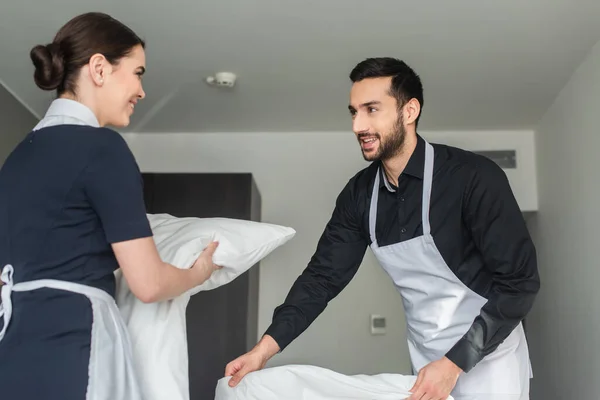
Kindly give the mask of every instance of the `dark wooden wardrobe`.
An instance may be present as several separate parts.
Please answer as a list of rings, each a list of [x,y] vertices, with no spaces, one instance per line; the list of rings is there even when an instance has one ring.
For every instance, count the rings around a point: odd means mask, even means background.
[[[218,380],[223,377],[226,364],[251,348],[257,342],[258,308],[258,286],[259,270],[257,265],[229,284],[210,291],[201,292],[191,297],[187,310],[187,330],[189,365],[190,400],[214,400],[215,388]],[[257,187],[251,174],[237,173],[225,174],[165,173],[143,173],[146,210],[150,214],[166,213],[179,217],[220,217],[260,221],[261,217],[261,198]]]

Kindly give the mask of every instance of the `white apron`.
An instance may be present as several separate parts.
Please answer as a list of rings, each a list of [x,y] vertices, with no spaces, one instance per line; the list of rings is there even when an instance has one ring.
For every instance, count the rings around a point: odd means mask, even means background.
[[[377,172],[372,194],[369,218],[369,226],[372,243],[371,248],[381,266],[388,274],[401,294],[406,316],[408,344],[413,369],[417,372],[430,362],[441,359],[468,330],[487,300],[465,286],[449,268],[438,250],[430,233],[429,212],[433,173],[434,150],[430,144],[426,143],[422,204],[422,219],[423,235],[403,242],[381,247],[377,243],[375,232],[380,175],[380,171]],[[468,373],[462,373],[452,394],[456,400],[528,400],[531,372],[527,345],[523,328],[521,323],[493,354],[489,354]]]
[[[89,365],[89,377],[86,400],[142,400],[141,392],[134,372],[131,346],[128,333],[114,299],[103,290],[89,286],[70,282],[48,279],[19,283],[13,283],[13,275],[14,269],[10,264],[3,268],[0,278],[4,284],[1,288],[1,296],[0,317],[3,317],[4,325],[0,333],[0,341],[2,341],[10,322],[12,314],[12,306],[11,293],[30,291],[42,288],[49,288],[77,293],[85,296],[90,300],[93,313],[93,322],[91,336],[91,347]]]

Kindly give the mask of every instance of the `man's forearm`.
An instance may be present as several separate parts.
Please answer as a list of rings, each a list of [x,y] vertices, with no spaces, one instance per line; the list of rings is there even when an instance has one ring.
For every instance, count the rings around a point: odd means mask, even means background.
[[[264,358],[266,362],[270,359],[280,351],[280,347],[276,341],[272,337],[268,335],[264,335],[261,339],[256,345],[253,350],[259,352]]]
[[[531,290],[525,291],[519,295],[499,294],[492,297],[482,309],[480,314],[475,319],[470,329],[447,353],[445,356],[466,372],[470,370],[485,357],[496,350],[499,345],[507,338],[525,317],[531,308],[537,293],[537,284],[533,282]]]

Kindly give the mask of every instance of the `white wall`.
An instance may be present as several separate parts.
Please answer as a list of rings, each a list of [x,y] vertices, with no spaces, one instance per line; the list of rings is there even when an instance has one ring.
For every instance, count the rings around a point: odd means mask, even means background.
[[[600,399],[600,292],[598,288],[600,277],[599,237],[600,215],[600,182],[598,165],[600,144],[599,118],[600,110],[600,41],[572,77],[543,118],[536,133],[539,204],[539,213],[530,224],[538,250],[541,276],[541,291],[530,319],[530,338],[534,373],[533,388],[535,399]]]
[[[259,336],[268,327],[274,308],[282,302],[294,280],[306,266],[333,208],[336,197],[349,178],[366,165],[363,160],[353,133],[325,133],[147,134],[125,134],[143,172],[253,172],[262,197],[262,213],[264,221],[291,226],[297,230],[296,238],[261,262],[259,308]],[[357,275],[344,292],[334,301],[314,324],[281,354],[274,358],[270,365],[289,363],[308,363],[334,369],[345,374],[391,372],[410,373],[401,300],[390,281],[378,265],[369,250]],[[519,165],[532,167],[533,132],[447,132],[422,134],[429,140],[480,150],[516,148]],[[524,174],[508,173],[511,183],[519,192],[518,198],[524,210],[537,208],[537,198],[534,190],[523,190],[535,187],[533,167]],[[369,319],[372,312],[387,317],[388,325],[387,334],[383,336],[370,336]]]

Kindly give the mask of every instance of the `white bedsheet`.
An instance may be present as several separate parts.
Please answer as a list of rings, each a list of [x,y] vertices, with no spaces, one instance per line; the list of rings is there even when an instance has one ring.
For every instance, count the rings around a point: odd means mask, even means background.
[[[360,375],[344,375],[325,368],[307,365],[289,365],[269,368],[247,374],[235,388],[228,387],[229,378],[223,378],[217,384],[215,400],[375,400],[399,400],[409,398],[410,391],[416,380],[416,376],[408,376],[397,374]],[[450,396],[447,400],[454,400]]]

